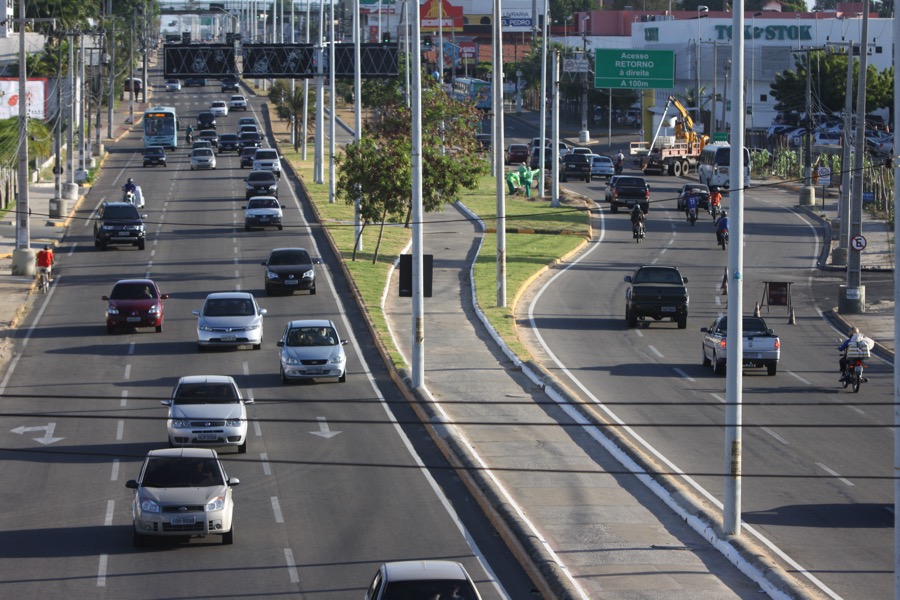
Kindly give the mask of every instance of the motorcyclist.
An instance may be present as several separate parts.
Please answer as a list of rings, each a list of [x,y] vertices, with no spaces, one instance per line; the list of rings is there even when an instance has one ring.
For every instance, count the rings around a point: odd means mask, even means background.
[[[633,233],[636,235],[646,219],[646,217],[638,204],[633,207],[630,216],[633,229]]]
[[[124,196],[126,197],[130,194],[134,197],[136,193],[137,187],[132,178],[128,178],[127,182],[123,186],[122,188]]]
[[[717,186],[712,186],[710,189],[709,203],[710,209],[710,214],[715,215],[718,211],[720,207],[721,203],[722,195]]]
[[[194,130],[192,126],[188,125],[186,128],[186,139],[187,143],[191,143],[192,141],[193,134]]]
[[[839,366],[841,375],[839,382],[843,383],[845,379],[849,374],[847,371],[847,366],[849,361],[848,356],[848,348],[852,345],[859,347],[864,344],[870,350],[874,345],[874,341],[867,337],[859,331],[859,328],[854,326],[849,331],[849,336],[837,349],[842,353],[839,362]]]
[[[622,172],[624,164],[624,153],[620,150],[616,153],[615,162],[614,166],[616,174],[620,174]]]
[[[692,212],[695,219],[699,205],[699,199],[695,191],[691,190],[688,193],[685,199],[685,211],[687,219],[690,221]]]
[[[717,241],[720,245],[722,242],[723,234],[727,234],[729,229],[728,217],[726,212],[723,210],[720,217],[716,222],[716,231]]]

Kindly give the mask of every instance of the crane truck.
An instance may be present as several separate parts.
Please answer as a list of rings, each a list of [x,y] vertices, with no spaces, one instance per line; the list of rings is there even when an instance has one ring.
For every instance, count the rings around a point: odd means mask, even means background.
[[[648,151],[642,160],[642,169],[645,174],[652,172],[680,176],[687,174],[692,168],[696,169],[703,148],[709,140],[708,136],[694,131],[694,123],[687,110],[675,97],[670,96]],[[675,136],[659,136],[670,106],[674,107],[680,115],[680,120],[676,120],[675,127]]]

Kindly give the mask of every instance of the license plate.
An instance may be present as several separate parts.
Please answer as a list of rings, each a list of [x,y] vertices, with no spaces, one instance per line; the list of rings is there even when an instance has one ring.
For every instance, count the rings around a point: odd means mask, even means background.
[[[141,321],[141,317],[130,317],[132,316],[126,318],[127,322],[139,322]]]
[[[169,522],[173,525],[191,525],[195,524],[196,520],[196,516],[172,516]]]
[[[232,335],[225,335],[221,336],[221,341],[234,341],[236,340],[236,336]]]
[[[744,357],[748,358],[755,359],[761,358],[761,353],[744,353]]]
[[[216,441],[219,437],[215,434],[198,434],[197,439],[200,441]]]
[[[324,372],[320,369],[307,369],[305,372],[306,375],[320,375]]]
[[[675,307],[671,307],[665,306],[666,307],[662,307],[661,310],[663,312],[675,312],[676,310],[676,308]]]
[[[261,221],[268,221],[269,219],[269,217],[267,216],[260,216],[259,219]]]
[[[284,283],[289,286],[292,285],[298,285],[299,281],[297,280],[286,280]]]
[[[117,237],[118,236],[125,237],[129,237],[131,233],[127,232],[119,231],[121,232],[116,232]]]

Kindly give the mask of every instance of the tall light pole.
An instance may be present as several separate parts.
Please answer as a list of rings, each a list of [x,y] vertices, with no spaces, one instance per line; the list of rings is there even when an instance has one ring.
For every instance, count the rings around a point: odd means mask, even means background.
[[[581,130],[579,134],[579,141],[582,143],[590,143],[590,134],[588,128],[588,74],[586,70],[582,75],[582,83]],[[590,15],[584,15],[581,21],[582,37],[582,45],[584,60],[588,61],[587,40],[586,42],[587,32],[587,24],[590,20]]]
[[[731,69],[732,61],[729,59],[725,61],[723,69],[724,73],[723,100],[721,114],[722,128],[727,130],[726,111],[728,87],[728,79]]]
[[[696,63],[696,79],[695,100],[697,104],[697,122],[701,122],[701,102],[700,95],[701,83],[700,79],[701,57],[701,14],[706,15],[709,11],[708,7],[704,5],[697,6],[697,35],[695,47]]]

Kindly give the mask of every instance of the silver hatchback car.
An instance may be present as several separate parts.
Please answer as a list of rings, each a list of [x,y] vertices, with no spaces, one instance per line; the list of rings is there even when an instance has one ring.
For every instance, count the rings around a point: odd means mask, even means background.
[[[150,536],[175,537],[221,535],[224,544],[233,544],[233,487],[239,484],[239,479],[228,477],[214,450],[199,448],[175,448],[149,451],[137,479],[127,481],[126,487],[133,490],[133,546],[142,547]]]
[[[198,317],[197,328],[197,344],[200,351],[210,347],[237,347],[251,344],[256,351],[261,348],[263,333],[263,317],[267,312],[265,308],[260,308],[252,294],[245,292],[219,292],[208,295],[201,310],[192,311]]]

